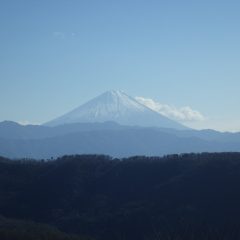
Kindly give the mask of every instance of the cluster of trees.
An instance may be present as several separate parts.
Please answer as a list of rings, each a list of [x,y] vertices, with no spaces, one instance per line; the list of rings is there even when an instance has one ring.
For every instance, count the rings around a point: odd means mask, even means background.
[[[163,157],[149,157],[139,156],[122,159],[114,159],[108,156],[98,155],[87,155],[65,156],[56,160],[45,161],[25,160],[10,160],[0,157],[0,214],[6,218],[23,219],[52,225],[64,232],[91,237],[102,240],[123,239],[129,240],[136,239],[140,240],[149,239],[189,240],[212,239],[240,239],[240,153],[203,153],[201,154],[191,154],[171,155]],[[0,223],[0,239],[2,232],[4,228]],[[62,239],[76,239],[65,235]],[[60,231],[55,234],[62,234]]]

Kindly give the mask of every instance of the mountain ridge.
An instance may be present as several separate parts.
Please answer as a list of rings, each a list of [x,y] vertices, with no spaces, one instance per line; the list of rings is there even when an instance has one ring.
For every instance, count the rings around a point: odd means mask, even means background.
[[[68,154],[107,154],[116,157],[126,157],[134,155],[163,156],[161,155],[170,154],[196,152],[212,152],[235,151],[239,151],[240,147],[240,133],[222,133],[205,130],[200,131],[194,130],[181,130],[150,127],[143,127],[123,126],[113,122],[97,123],[84,123],[68,124],[54,127],[38,126],[30,125],[24,126],[10,123],[6,129],[6,123],[0,123],[0,155],[12,158],[34,158],[38,159],[56,157]]]

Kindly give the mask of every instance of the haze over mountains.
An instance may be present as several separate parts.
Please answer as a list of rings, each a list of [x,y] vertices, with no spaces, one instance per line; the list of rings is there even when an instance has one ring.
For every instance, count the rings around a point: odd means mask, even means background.
[[[240,147],[240,133],[222,133],[211,130],[205,130],[199,131],[188,128],[150,109],[126,94],[120,91],[108,91],[84,104],[70,112],[43,125],[31,125],[23,126],[16,123],[7,121],[0,123],[0,155],[12,158],[45,158],[56,157],[67,154],[107,154],[116,157],[125,157],[133,155],[158,155],[195,152],[208,152],[239,151]]]

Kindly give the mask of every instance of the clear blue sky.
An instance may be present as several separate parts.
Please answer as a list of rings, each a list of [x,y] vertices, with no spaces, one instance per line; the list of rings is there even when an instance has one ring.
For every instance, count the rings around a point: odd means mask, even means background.
[[[47,0],[0,0],[0,120],[27,121],[34,123],[41,123],[47,121],[68,111],[89,99],[109,89],[119,89],[133,96],[141,96],[151,98],[161,103],[173,105],[177,107],[188,106],[201,112],[208,119],[198,125],[204,128],[210,127],[223,130],[240,130],[240,1],[224,0],[181,1],[177,0],[168,1],[152,0],[120,0]]]

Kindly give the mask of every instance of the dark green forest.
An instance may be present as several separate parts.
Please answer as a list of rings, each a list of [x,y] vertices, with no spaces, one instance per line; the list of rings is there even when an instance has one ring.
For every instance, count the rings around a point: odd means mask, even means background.
[[[219,240],[240,239],[240,153],[204,153],[200,154],[190,154],[172,155],[161,157],[149,157],[139,156],[122,159],[114,159],[108,156],[100,155],[84,155],[66,156],[53,160],[46,160],[38,161],[29,159],[13,160],[0,157],[0,239],[30,239],[70,239],[78,239],[117,240],[203,240],[213,239]]]

